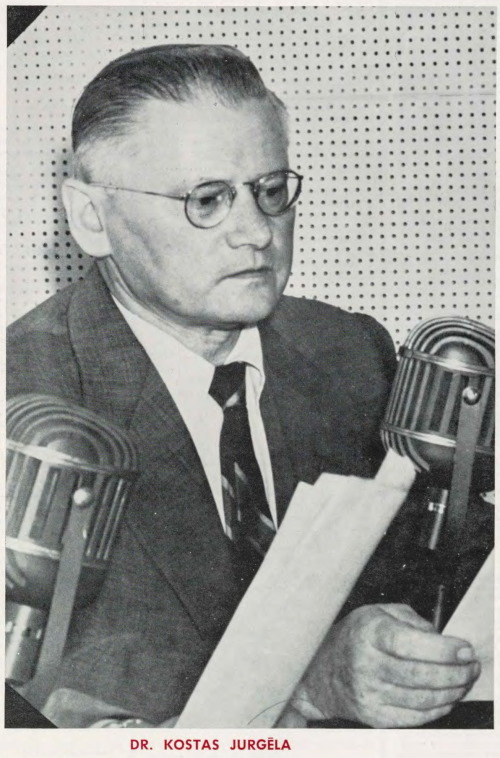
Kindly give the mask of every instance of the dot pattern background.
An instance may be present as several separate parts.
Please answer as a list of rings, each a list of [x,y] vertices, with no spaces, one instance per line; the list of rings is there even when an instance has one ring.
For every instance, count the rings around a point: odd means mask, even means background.
[[[8,205],[7,308],[10,321],[84,274],[88,260],[70,236],[60,196],[60,182],[70,171],[70,111],[82,88],[111,59],[133,48],[169,42],[232,43],[253,59],[267,84],[289,106],[292,128],[291,166],[306,177],[296,225],[294,266],[287,293],[315,298],[349,309],[370,313],[385,324],[398,344],[418,320],[440,315],[463,315],[493,325],[493,285],[495,169],[495,10],[490,7],[342,7],[48,7],[8,50]]]

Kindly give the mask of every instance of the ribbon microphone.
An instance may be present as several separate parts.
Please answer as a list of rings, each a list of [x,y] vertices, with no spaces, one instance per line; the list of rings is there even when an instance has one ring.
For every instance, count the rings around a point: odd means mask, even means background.
[[[486,492],[494,488],[494,397],[495,365],[494,332],[489,327],[462,317],[444,317],[423,321],[412,330],[400,351],[400,359],[381,432],[384,446],[410,458],[418,470],[425,473],[433,486],[429,511],[433,521],[427,546],[432,552],[443,546],[450,552],[457,551],[465,533],[467,506],[471,492]]]
[[[22,694],[40,710],[52,688],[62,655],[73,608],[85,605],[95,598],[102,584],[121,515],[137,471],[137,457],[135,449],[123,431],[89,411],[67,401],[45,395],[29,394],[16,397],[7,403],[6,566],[7,603],[6,616],[6,680],[17,685],[27,684]]]

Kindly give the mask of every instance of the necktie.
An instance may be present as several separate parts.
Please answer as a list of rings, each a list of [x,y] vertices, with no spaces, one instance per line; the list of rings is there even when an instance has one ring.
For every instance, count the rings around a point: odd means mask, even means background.
[[[245,363],[236,362],[216,367],[209,392],[221,407],[224,414],[220,442],[220,453],[222,485],[226,533],[232,543],[238,577],[243,587],[247,586],[258,569],[275,533],[275,529],[267,501],[261,473],[255,455],[252,443],[245,397]]]

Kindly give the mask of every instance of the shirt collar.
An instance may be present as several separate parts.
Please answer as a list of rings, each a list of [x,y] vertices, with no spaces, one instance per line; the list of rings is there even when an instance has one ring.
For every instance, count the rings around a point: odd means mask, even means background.
[[[179,394],[208,393],[215,369],[214,365],[198,354],[193,352],[172,336],[129,310],[113,297],[115,303],[131,329],[174,397]],[[264,385],[265,378],[261,338],[257,326],[243,328],[236,343],[224,362],[225,364],[237,361],[246,362],[250,368],[251,380],[259,398]],[[186,382],[187,375],[191,381]]]
[[[225,360],[225,364],[233,362],[241,361],[246,363],[256,370],[264,377],[263,355],[259,329],[255,326],[242,329],[238,339],[232,350]]]

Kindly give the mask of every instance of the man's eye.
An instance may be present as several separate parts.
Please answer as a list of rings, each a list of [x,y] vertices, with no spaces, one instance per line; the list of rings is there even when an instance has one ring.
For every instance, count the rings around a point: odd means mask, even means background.
[[[264,185],[263,185],[259,194],[259,202],[265,211],[275,212],[278,211],[288,203],[288,188],[286,180],[281,178],[277,178]]]
[[[265,188],[265,192],[267,197],[272,198],[283,194],[286,190],[286,184],[282,183],[274,186],[268,187]]]
[[[214,212],[223,205],[226,205],[228,201],[227,196],[227,188],[224,187],[220,188],[203,188],[200,190],[192,193],[189,199],[189,205],[193,212],[206,216]]]
[[[197,202],[200,207],[208,207],[212,205],[216,205],[221,199],[220,195],[207,195],[202,197],[197,198]]]

